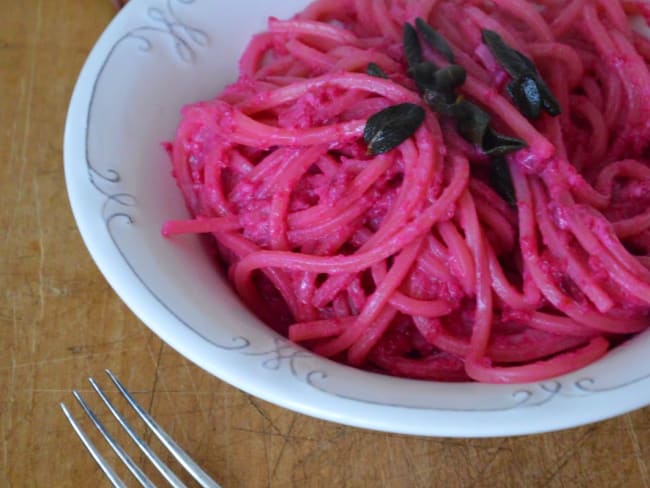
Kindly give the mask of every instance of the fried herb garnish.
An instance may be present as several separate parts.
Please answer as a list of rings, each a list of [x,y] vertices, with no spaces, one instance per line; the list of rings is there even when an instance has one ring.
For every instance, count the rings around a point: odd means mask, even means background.
[[[457,92],[465,82],[467,77],[466,69],[456,63],[450,46],[440,34],[422,19],[418,18],[415,27],[407,22],[403,26],[403,47],[409,75],[415,83],[425,103],[434,111],[454,121],[458,133],[492,159],[490,173],[493,187],[510,205],[515,204],[514,191],[508,167],[503,157],[527,146],[523,140],[499,133],[493,128],[490,114],[478,105],[460,96]],[[508,46],[495,32],[485,30],[482,35],[495,56],[513,79],[508,86],[508,93],[520,110],[529,118],[537,118],[543,109],[552,114],[559,111],[559,106],[540,76],[532,62],[522,54]],[[368,153],[373,155],[385,153],[397,147],[416,132],[425,119],[425,111],[421,106],[411,103],[402,103],[382,110],[369,118],[364,129],[364,139],[368,147]],[[424,59],[420,36],[451,64],[441,68],[430,61]],[[383,78],[388,77],[375,63],[369,63],[367,70],[368,74]]]
[[[446,58],[449,63],[455,63],[455,58],[452,50],[446,39],[422,18],[416,18],[416,26],[417,30],[428,44],[439,53]]]
[[[502,67],[514,79],[507,87],[507,91],[513,102],[524,116],[532,120],[539,118],[542,107],[550,116],[557,116],[561,114],[561,106],[541,76],[534,63],[526,56],[508,45],[499,34],[486,28],[482,32],[483,40],[492,54]]]
[[[410,23],[405,23],[403,27],[403,43],[404,51],[408,66],[411,70],[415,66],[423,61],[423,55],[421,46],[416,29]]]
[[[516,206],[517,201],[511,174],[506,160],[502,158],[494,158],[491,163],[490,170],[490,175],[491,185],[495,190],[506,202],[512,206]]]
[[[425,119],[425,111],[421,106],[410,103],[404,103],[389,107],[375,114],[368,119],[364,131],[364,139],[368,147],[368,152],[374,155],[386,153],[399,145],[415,133]]]

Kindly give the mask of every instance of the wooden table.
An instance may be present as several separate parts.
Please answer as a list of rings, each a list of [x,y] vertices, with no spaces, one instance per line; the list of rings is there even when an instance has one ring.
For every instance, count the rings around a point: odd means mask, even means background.
[[[539,436],[483,440],[426,439],[362,431],[305,417],[253,398],[203,372],[170,349],[137,320],[110,289],[85,250],[69,209],[62,168],[62,135],[67,105],[75,79],[92,44],[114,14],[107,0],[0,0],[0,230],[0,345],[0,486],[31,487],[91,487],[108,485],[67,424],[57,405],[63,400],[81,414],[69,391],[77,387],[97,406],[86,379],[91,375],[106,383],[102,368],[110,367],[181,444],[227,488],[242,487],[336,486],[449,487],[650,487],[650,408],[604,422],[568,431]]]

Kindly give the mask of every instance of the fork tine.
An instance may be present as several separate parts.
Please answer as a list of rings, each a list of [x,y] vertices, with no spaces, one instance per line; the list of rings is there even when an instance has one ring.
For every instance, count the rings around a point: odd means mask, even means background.
[[[221,488],[218,484],[193,461],[191,457],[176,444],[176,443],[137,402],[109,369],[104,370],[120,392],[145,423],[153,432],[160,441],[170,452],[175,458],[203,488]]]
[[[109,410],[117,420],[130,437],[169,483],[176,488],[182,488],[187,487],[167,466],[135,431],[125,418],[120,414],[105,393],[92,377],[89,380],[94,390],[104,402]]]
[[[73,390],[73,395],[77,400],[86,414],[88,416],[110,446],[140,483],[143,486],[147,488],[155,488],[155,486],[139,467],[135,464],[131,458],[117,442],[113,438],[102,423],[90,408],[78,392],[77,390]]]
[[[67,408],[64,403],[60,403],[60,407],[79,438],[109,480],[115,488],[128,488],[102,456],[72,415]]]

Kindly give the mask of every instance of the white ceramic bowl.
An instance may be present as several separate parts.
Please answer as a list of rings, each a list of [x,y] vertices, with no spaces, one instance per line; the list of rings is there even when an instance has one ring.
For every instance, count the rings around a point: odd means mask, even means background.
[[[89,56],[72,97],[65,134],[65,173],[70,200],[78,226],[89,250],[108,282],[138,317],[179,353],[224,381],[265,400],[311,416],[370,429],[420,435],[479,437],[533,433],[572,427],[620,414],[650,404],[650,334],[646,333],[607,355],[604,359],[580,371],[542,383],[508,386],[473,384],[449,384],[400,379],[355,370],[318,357],[277,335],[244,309],[194,236],[168,240],[159,235],[163,221],[188,217],[181,195],[170,174],[170,163],[160,143],[173,137],[182,104],[212,97],[236,77],[238,58],[249,36],[265,28],[267,16],[287,17],[306,5],[309,0],[239,0],[132,0],[106,30]]]

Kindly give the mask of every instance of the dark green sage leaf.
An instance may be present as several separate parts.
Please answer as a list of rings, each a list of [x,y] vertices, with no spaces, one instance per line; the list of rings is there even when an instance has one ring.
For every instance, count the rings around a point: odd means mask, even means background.
[[[364,131],[364,139],[368,147],[368,152],[374,155],[386,153],[399,145],[415,133],[425,119],[425,112],[423,108],[418,105],[408,103],[404,103],[389,107],[375,114],[368,119]]]
[[[537,85],[542,98],[542,105],[545,111],[550,115],[554,117],[560,115],[562,112],[560,104],[546,84],[542,78],[538,76],[537,80]]]
[[[455,58],[450,46],[443,36],[438,32],[422,18],[416,18],[416,25],[417,29],[427,43],[444,57],[451,63],[455,63]]]
[[[522,76],[538,73],[535,66],[526,56],[507,45],[498,33],[487,29],[483,29],[482,34],[483,40],[488,47],[490,51],[495,58],[512,78],[516,79]],[[531,65],[533,69],[531,74]]]
[[[456,123],[457,129],[463,138],[478,146],[482,145],[485,135],[491,121],[490,115],[482,109],[469,101],[463,99],[454,104],[452,108],[452,115]]]
[[[508,84],[506,89],[512,100],[523,115],[529,119],[537,119],[540,115],[542,107],[542,98],[536,80],[528,76],[524,76],[514,80]]]
[[[453,112],[455,103],[454,97],[450,100],[448,95],[439,92],[434,89],[425,89],[423,93],[423,99],[432,110],[442,115],[449,116],[453,116]]]
[[[492,156],[503,156],[517,151],[526,147],[526,143],[522,140],[517,138],[503,135],[498,133],[491,128],[488,128],[485,132],[481,147],[486,154]]]
[[[411,24],[405,22],[403,29],[403,42],[405,55],[409,68],[412,68],[423,61],[423,58],[421,46],[417,32]]]
[[[380,66],[373,62],[369,63],[366,70],[368,75],[380,78],[389,79],[388,75],[384,72]]]
[[[496,32],[486,29],[482,31],[483,39],[493,55],[510,76],[516,80],[527,78],[534,80],[541,99],[541,105],[548,114],[552,116],[557,116],[561,114],[561,108],[559,103],[539,73],[533,61],[520,52],[508,46],[502,38]]]
[[[529,73],[533,73],[538,74],[537,68],[531,59],[530,59],[522,53],[518,51],[513,49],[514,53],[518,56],[520,60],[527,68]]]
[[[435,90],[436,86],[435,75],[438,69],[433,63],[427,61],[423,61],[412,66],[409,71],[410,76],[414,81],[421,92],[428,90]]]
[[[457,65],[451,65],[438,70],[434,73],[435,89],[440,92],[445,93],[454,93],[455,89],[461,86],[465,83],[467,74],[465,69],[461,66]]]
[[[516,195],[509,168],[507,162],[502,158],[494,158],[491,163],[490,170],[490,175],[491,183],[495,191],[509,204],[514,207],[516,206],[517,202]]]
[[[453,108],[457,98],[455,90],[465,82],[466,77],[466,73],[465,69],[457,65],[451,65],[445,68],[431,72],[426,72],[426,83],[424,83],[424,75],[422,80],[415,79],[416,83],[423,94],[424,101],[435,111],[440,114],[453,116]],[[417,73],[416,76],[421,76]]]

